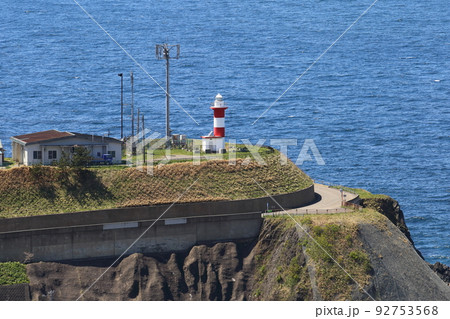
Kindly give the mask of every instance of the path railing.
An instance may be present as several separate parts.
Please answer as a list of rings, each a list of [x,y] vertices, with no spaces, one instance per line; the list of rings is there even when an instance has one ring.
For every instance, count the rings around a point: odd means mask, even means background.
[[[315,180],[314,178],[313,182],[316,183],[325,185],[329,187],[330,188],[334,188],[338,189],[342,187],[342,185],[340,185],[328,182],[321,180]],[[347,192],[356,195],[360,195],[353,191],[348,188],[345,188],[345,192]]]
[[[352,212],[356,210],[354,209],[360,210],[363,208],[359,205],[351,204],[356,206],[351,208],[341,207],[343,208],[325,209],[301,209],[303,208],[294,209],[283,211],[267,211],[263,213],[262,212],[262,217],[272,217],[284,215],[309,215],[328,214],[332,214]]]
[[[262,213],[262,217],[267,217],[272,216],[272,217],[284,215],[307,215],[330,214],[334,214],[352,212],[356,210],[361,210],[364,208],[360,205],[349,201],[345,201],[345,198],[342,207],[338,208],[323,209],[309,208],[299,208],[286,210],[286,211],[278,209],[274,210],[267,210]],[[314,180],[314,183],[317,183],[325,185],[329,187],[338,187],[341,185],[337,185],[324,181]],[[357,196],[357,197],[351,200],[353,200],[360,197],[358,194],[352,191],[346,189],[345,192],[351,193]]]

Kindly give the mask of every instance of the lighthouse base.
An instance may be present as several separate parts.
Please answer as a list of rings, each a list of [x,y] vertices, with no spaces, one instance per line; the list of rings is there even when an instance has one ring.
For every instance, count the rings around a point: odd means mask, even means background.
[[[208,153],[226,153],[225,144],[225,139],[224,137],[204,136],[202,142],[202,151]]]

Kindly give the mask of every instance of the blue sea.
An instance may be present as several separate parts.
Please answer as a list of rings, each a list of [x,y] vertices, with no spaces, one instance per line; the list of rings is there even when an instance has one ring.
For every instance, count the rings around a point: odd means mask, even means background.
[[[64,130],[120,137],[120,79],[116,74],[124,72],[126,124],[126,133],[130,134],[130,71],[134,71],[135,105],[145,115],[147,127],[164,135],[165,129],[165,93],[155,82],[165,86],[165,64],[155,58],[155,43],[181,44],[180,59],[171,61],[171,93],[181,106],[197,121],[198,125],[173,101],[170,121],[174,132],[197,138],[212,131],[212,111],[208,108],[217,93],[221,93],[229,107],[227,111],[227,136],[239,140],[247,137],[254,143],[260,139],[297,139],[297,145],[288,146],[288,154],[295,162],[305,139],[312,139],[323,157],[325,166],[309,160],[300,167],[316,180],[365,188],[372,192],[388,194],[400,202],[415,243],[428,261],[450,264],[449,192],[450,110],[450,7],[447,0],[379,0],[364,14],[375,0],[232,0],[174,1],[79,0],[78,4],[72,0],[3,0],[0,15],[0,90],[1,112],[0,137],[10,156],[10,136],[50,129]],[[261,113],[273,104],[274,105],[255,123]],[[98,23],[89,18],[80,6]],[[288,91],[274,104],[276,100],[290,87]]]

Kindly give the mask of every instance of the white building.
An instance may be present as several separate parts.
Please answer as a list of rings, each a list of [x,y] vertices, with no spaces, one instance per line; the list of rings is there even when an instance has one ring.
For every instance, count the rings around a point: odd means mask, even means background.
[[[122,147],[122,141],[108,137],[68,132],[62,132],[55,130],[48,130],[34,133],[11,137],[13,160],[24,165],[29,165],[41,163],[44,164],[51,164],[59,160],[63,152],[70,156],[75,146],[82,146],[90,150],[90,155],[95,159],[100,159],[105,154],[111,154],[113,163],[121,163]]]

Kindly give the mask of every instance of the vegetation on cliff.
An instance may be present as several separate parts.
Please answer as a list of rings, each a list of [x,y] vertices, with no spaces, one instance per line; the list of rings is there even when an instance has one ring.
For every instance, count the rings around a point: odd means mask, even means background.
[[[160,166],[154,166],[152,174],[148,174],[147,169],[127,168],[118,169],[104,168],[76,169],[40,166],[15,168],[0,171],[0,217],[16,217],[88,210],[170,203],[176,201],[185,202],[244,199],[267,196],[256,183],[255,180],[272,195],[292,192],[303,189],[312,184],[312,180],[290,161],[283,165],[280,161],[279,153],[273,150],[268,150],[263,154],[266,164],[259,164],[256,160],[237,159],[234,165],[225,160],[204,161],[196,165],[192,162],[176,163]],[[190,190],[184,193],[191,186]]]
[[[356,292],[360,291],[358,284],[364,287],[369,285],[373,270],[368,256],[359,237],[358,228],[359,223],[370,223],[376,227],[381,227],[386,222],[386,218],[372,210],[366,210],[362,212],[322,215],[294,216],[294,220],[287,216],[269,217],[266,221],[274,235],[279,232],[283,243],[276,244],[272,243],[271,246],[279,246],[280,248],[261,255],[257,262],[256,282],[253,291],[253,299],[261,300],[351,300]]]
[[[28,283],[29,281],[28,277],[26,273],[26,265],[22,264],[18,262],[5,262],[0,264],[0,285],[10,285],[24,283]]]

